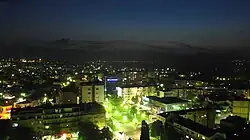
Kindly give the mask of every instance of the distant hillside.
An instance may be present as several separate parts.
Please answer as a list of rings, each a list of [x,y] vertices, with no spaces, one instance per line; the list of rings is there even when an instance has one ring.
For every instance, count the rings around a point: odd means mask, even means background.
[[[139,42],[123,40],[105,41],[78,41],[66,39],[54,41],[46,42],[40,41],[32,42],[6,43],[0,45],[1,49],[0,54],[3,57],[41,57],[53,59],[62,60],[79,63],[85,60],[142,60],[149,61],[147,60],[162,61],[168,63],[178,63],[192,65],[200,65],[208,61],[214,63],[218,61],[226,60],[231,59],[242,57],[239,53],[235,53],[236,51],[215,50],[194,46],[180,42],[170,41],[155,41]]]
[[[113,51],[117,52],[124,51],[135,51],[148,52],[146,51],[155,52],[159,52],[187,54],[195,54],[201,52],[208,52],[212,51],[206,48],[202,48],[194,46],[180,42],[172,41],[152,41],[140,42],[124,40],[103,41],[79,41],[67,40],[66,42],[64,38],[63,40],[54,42],[48,42],[43,46],[61,49],[74,50],[96,51]]]

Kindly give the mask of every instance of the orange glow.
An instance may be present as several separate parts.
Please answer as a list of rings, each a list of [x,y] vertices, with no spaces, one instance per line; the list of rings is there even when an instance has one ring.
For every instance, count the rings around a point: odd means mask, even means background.
[[[10,119],[11,115],[10,113],[12,108],[12,106],[4,106],[0,107],[3,109],[1,109],[2,111],[0,115],[1,118],[0,119]]]
[[[11,117],[10,113],[5,113],[7,114],[0,114],[0,119],[10,119],[10,115]]]

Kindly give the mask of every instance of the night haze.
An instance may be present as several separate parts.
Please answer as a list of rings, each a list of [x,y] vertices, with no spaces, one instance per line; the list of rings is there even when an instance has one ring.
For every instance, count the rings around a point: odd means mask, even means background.
[[[202,0],[146,0],[107,0],[103,1],[99,0],[75,0],[71,1],[65,0],[56,1],[46,0],[5,0],[0,3],[0,20],[1,40],[9,40],[13,41],[20,40],[54,40],[66,37],[76,40],[124,40],[143,41],[147,40],[180,41],[188,44],[205,47],[245,47],[250,45],[249,39],[250,35],[250,8],[250,1],[246,0]]]

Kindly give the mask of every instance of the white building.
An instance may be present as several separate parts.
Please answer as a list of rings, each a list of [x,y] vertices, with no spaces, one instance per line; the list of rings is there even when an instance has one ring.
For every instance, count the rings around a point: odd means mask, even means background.
[[[81,83],[82,99],[82,103],[86,103],[93,102],[101,103],[101,105],[104,101],[104,84],[98,83],[83,83],[82,85]]]
[[[139,96],[137,97],[150,96],[157,96],[157,92],[155,86],[138,86],[130,85],[132,86],[128,85],[130,86],[118,87],[117,88],[117,92],[118,96],[123,97],[123,98],[125,101],[129,101],[134,97]]]

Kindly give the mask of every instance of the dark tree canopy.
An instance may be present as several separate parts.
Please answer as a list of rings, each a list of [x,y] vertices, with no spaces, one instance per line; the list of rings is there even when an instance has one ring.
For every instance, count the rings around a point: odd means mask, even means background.
[[[150,140],[150,139],[149,136],[150,138],[149,133],[149,126],[144,119],[142,122],[141,131],[140,140]]]
[[[154,137],[161,136],[161,135],[163,132],[163,123],[161,121],[157,120],[158,121],[154,121],[151,125],[151,136]]]
[[[35,133],[31,128],[27,127],[26,127],[21,126],[13,129],[12,130],[12,134],[10,136],[11,140],[20,140],[20,138],[24,140],[33,140],[33,137],[36,137]]]
[[[84,140],[99,140],[101,139],[99,131],[97,126],[91,122],[81,122],[79,125],[79,129],[78,127],[79,132],[79,136],[82,137],[83,137]]]

